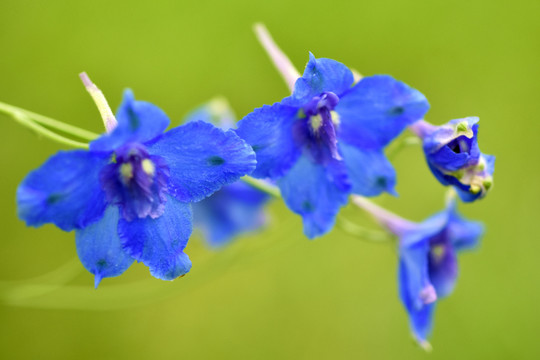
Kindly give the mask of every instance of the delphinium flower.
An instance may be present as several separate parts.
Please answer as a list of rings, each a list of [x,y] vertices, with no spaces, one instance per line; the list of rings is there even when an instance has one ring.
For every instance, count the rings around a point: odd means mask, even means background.
[[[303,218],[304,232],[309,238],[321,236],[331,229],[340,208],[346,204],[349,193],[371,196],[379,195],[384,191],[395,194],[395,171],[383,152],[384,148],[409,125],[422,118],[429,108],[426,98],[418,91],[387,75],[377,75],[364,78],[355,84],[352,72],[344,65],[334,60],[323,58],[316,59],[310,52],[309,61],[302,76],[295,80],[292,95],[270,106],[265,105],[244,117],[239,123],[237,133],[252,146],[257,155],[257,167],[251,176],[275,180],[288,207]]]
[[[417,342],[426,349],[430,348],[427,338],[431,335],[435,307],[438,300],[451,294],[455,286],[458,272],[457,254],[463,250],[474,248],[483,234],[483,226],[480,222],[469,221],[460,216],[456,209],[456,203],[453,199],[449,201],[446,209],[429,218],[421,223],[415,223],[404,219],[360,197],[355,197],[353,201],[370,213],[387,229],[399,238],[399,269],[398,273],[399,293],[402,302],[409,316],[411,329]]]
[[[246,232],[255,230],[264,224],[266,218],[263,209],[270,196],[266,193],[255,188],[242,181],[238,181],[229,185],[224,186],[212,195],[193,205],[194,225],[202,230],[204,237],[211,246],[217,247],[226,244],[239,235]],[[205,121],[213,124],[226,131],[235,125],[236,118],[227,101],[222,98],[216,98],[195,109],[186,116],[185,122]]]
[[[478,142],[478,117],[473,117],[453,120],[442,126],[435,126],[421,120],[410,127],[423,141],[423,148],[429,168],[440,183],[446,186],[450,185],[455,188],[462,201],[469,202],[485,197],[488,192],[493,185],[493,179],[495,156],[482,154],[479,149]]]
[[[183,251],[192,231],[192,212],[190,203],[202,200],[223,186],[252,171],[255,166],[255,155],[250,147],[232,131],[224,131],[206,122],[196,121],[172,129],[164,133],[169,124],[169,119],[163,111],[149,103],[135,100],[131,91],[127,90],[115,119],[105,101],[96,101],[109,131],[90,143],[89,150],[61,151],[51,157],[39,168],[33,171],[22,181],[17,191],[18,216],[30,226],[40,226],[46,223],[53,223],[65,231],[75,230],[78,255],[85,268],[94,275],[96,287],[102,278],[121,275],[136,259],[148,266],[152,275],[160,279],[171,280],[187,273],[191,267],[191,261]],[[99,97],[100,91],[83,75],[83,81],[94,98]]]

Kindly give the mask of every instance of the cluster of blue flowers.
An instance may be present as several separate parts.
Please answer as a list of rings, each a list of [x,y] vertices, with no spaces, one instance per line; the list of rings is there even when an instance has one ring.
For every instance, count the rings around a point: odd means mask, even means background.
[[[356,203],[371,213],[391,232],[399,238],[399,294],[410,317],[411,329],[420,343],[425,345],[432,326],[432,316],[436,301],[452,293],[457,275],[457,252],[475,246],[484,230],[479,223],[467,221],[458,215],[454,199],[445,210],[418,225],[379,208],[365,199],[386,192],[395,195],[396,173],[384,152],[385,148],[408,127],[421,138],[428,166],[439,183],[453,187],[464,202],[472,202],[485,196],[493,185],[494,157],[482,154],[477,144],[478,118],[453,120],[443,126],[434,126],[422,119],[430,107],[424,94],[386,74],[355,79],[352,71],[338,61],[310,55],[304,73],[295,80],[291,95],[272,105],[265,105],[244,116],[235,127],[235,117],[224,100],[215,100],[191,112],[183,125],[164,131],[169,125],[169,118],[155,105],[135,100],[131,91],[127,90],[115,118],[106,120],[108,131],[90,143],[88,150],[60,151],[24,179],[17,190],[18,216],[31,227],[51,223],[66,231],[75,230],[77,250],[81,262],[95,277],[96,287],[103,278],[121,275],[136,260],[145,264],[156,278],[170,280],[186,274],[192,265],[184,251],[194,224],[201,229],[211,246],[221,246],[239,234],[253,230],[265,223],[263,208],[270,196],[240,179],[247,174],[277,186],[288,208],[302,217],[305,235],[309,238],[321,237],[333,228],[339,211],[352,195]]]

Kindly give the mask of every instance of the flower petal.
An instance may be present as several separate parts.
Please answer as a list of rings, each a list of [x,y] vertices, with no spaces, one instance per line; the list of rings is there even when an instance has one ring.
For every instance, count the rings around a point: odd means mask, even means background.
[[[454,250],[451,244],[440,244],[432,247],[429,257],[429,277],[436,291],[438,298],[442,298],[451,294],[455,286],[456,280],[457,280],[458,270],[457,258]]]
[[[241,120],[238,124],[237,134],[253,147],[257,158],[257,166],[252,175],[258,178],[263,178],[268,177],[274,179],[283,175],[294,165],[301,153],[299,146],[295,142],[293,136],[293,125],[297,119],[299,109],[294,107],[285,106],[280,103],[276,103],[271,106],[266,105],[253,111]]]
[[[178,201],[169,195],[165,207],[165,212],[159,218],[153,219],[149,217],[142,219],[136,219],[130,222],[122,218],[119,223],[118,231],[124,250],[137,260],[142,262],[149,267],[152,275],[157,278],[165,280],[172,280],[187,273],[191,267],[191,263],[188,257],[183,252],[192,231],[192,214],[190,204]]]
[[[399,268],[399,291],[400,297],[408,313],[410,326],[417,341],[422,345],[426,342],[432,331],[433,323],[433,314],[436,302],[433,302],[426,304],[419,308],[414,307],[414,299],[411,295],[408,285],[410,281],[409,276],[410,275],[406,269],[406,265],[401,261]]]
[[[448,228],[449,234],[449,238],[452,239],[452,244],[455,250],[459,252],[459,251],[472,249],[478,246],[479,241],[484,232],[484,225],[480,222],[467,220],[460,216],[454,211],[450,216],[450,222]]]
[[[252,172],[256,165],[255,154],[250,146],[231,130],[224,131],[206,122],[196,121],[175,128],[169,131],[158,141],[149,147],[150,153],[163,157],[166,161],[170,171],[169,192],[179,200],[185,202],[199,201],[215,192],[223,186],[234,182],[243,176]]]
[[[430,281],[428,270],[429,238],[417,234],[405,235],[401,240],[400,247],[400,280],[405,281],[399,285],[403,287],[402,293],[407,297],[401,300],[412,309],[417,311],[422,309],[426,305],[436,300],[436,296],[435,291]],[[416,238],[415,240],[407,239],[407,236],[412,236]]]
[[[53,223],[66,232],[77,228],[83,228],[90,223],[99,219],[102,215],[106,206],[105,195],[100,186],[99,179],[99,173],[102,167],[108,163],[108,156],[78,150],[76,151],[61,151],[51,157],[39,168],[29,173],[19,186],[17,190],[17,211],[19,218],[25,221],[27,225],[37,227],[47,223]]]
[[[391,194],[395,195],[396,174],[392,165],[388,160],[382,150],[364,150],[345,143],[341,141],[339,148],[346,165],[348,174],[353,186],[352,191],[353,193],[365,196],[376,196],[385,191]]]
[[[316,59],[314,55],[310,53],[308,63],[301,78],[296,81],[292,96],[286,99],[285,102],[287,105],[298,106],[302,106],[309,102],[313,97],[318,96],[324,92],[332,92],[339,96],[350,88],[354,82],[354,78],[352,72],[343,64],[335,60],[324,58]]]
[[[122,246],[117,230],[119,215],[118,207],[114,206],[108,206],[102,218],[98,221],[90,225],[83,229],[76,230],[76,242],[77,252],[80,259],[85,268],[91,273],[95,275],[95,285],[96,289],[102,278],[119,276],[130,267],[134,259],[123,250]]]
[[[254,230],[263,225],[265,218],[264,213],[262,208],[269,198],[269,195],[252,187],[244,182],[239,181],[232,184],[225,186],[211,196],[199,202],[193,204],[194,221],[197,227],[202,229],[206,239],[211,246],[221,246],[227,243],[241,233]]]
[[[340,101],[335,110],[339,115],[340,123],[337,138],[357,147],[379,149],[385,146],[396,137],[409,125],[422,118],[429,108],[427,100],[423,94],[403,83],[387,75],[378,75],[364,78],[347,92],[340,97]]]
[[[158,107],[150,103],[142,101],[135,101],[132,91],[128,89],[124,93],[123,101],[118,110],[116,116],[119,125],[110,133],[104,134],[89,144],[92,151],[112,151],[127,143],[132,142],[145,143],[154,139],[164,132],[170,122],[166,114]]]
[[[291,170],[277,182],[285,202],[292,211],[302,216],[304,225],[304,233],[309,239],[323,235],[332,229],[337,214],[340,208],[347,203],[347,198],[351,188],[343,163],[336,161],[325,166],[314,163],[303,155]]]

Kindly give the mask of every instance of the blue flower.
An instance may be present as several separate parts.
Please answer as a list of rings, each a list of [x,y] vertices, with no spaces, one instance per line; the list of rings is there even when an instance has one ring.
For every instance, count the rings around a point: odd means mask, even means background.
[[[469,202],[485,197],[493,184],[493,179],[495,156],[485,155],[480,152],[477,139],[478,133],[478,117],[469,117],[468,118],[452,120],[443,126],[434,126],[424,121],[419,121],[411,127],[423,140],[423,148],[429,168],[440,183],[446,186],[450,185],[455,188],[462,201]]]
[[[225,186],[214,194],[198,203],[193,204],[194,222],[195,226],[201,229],[205,238],[210,245],[214,247],[218,247],[227,244],[234,238],[240,234],[258,229],[265,224],[266,217],[263,211],[263,207],[269,199],[268,195],[239,180],[238,182]]]
[[[257,109],[239,121],[237,133],[252,146],[257,155],[257,169],[252,173],[254,177],[275,179],[289,209],[303,217],[305,235],[311,238],[325,234],[332,228],[339,210],[347,201],[348,194],[353,193],[374,197],[384,191],[395,193],[395,171],[383,153],[384,147],[403,131],[405,127],[422,118],[429,108],[426,98],[419,92],[387,75],[379,75],[364,78],[355,85],[351,71],[341,63],[330,59],[317,59],[311,54],[303,76],[296,81],[292,95],[275,104]]]
[[[458,273],[457,253],[463,250],[474,248],[483,233],[483,227],[481,223],[464,220],[456,211],[455,201],[452,201],[445,210],[419,224],[400,225],[394,226],[393,231],[400,237],[399,250],[400,255],[399,268],[399,289],[400,297],[409,315],[411,328],[415,337],[421,345],[427,345],[427,339],[432,331],[433,314],[437,301],[451,294],[454,288]]]
[[[90,151],[62,151],[51,157],[39,168],[29,173],[17,189],[18,216],[30,226],[40,226],[46,223],[53,223],[65,231],[75,230],[78,255],[85,268],[95,275],[96,287],[102,278],[121,275],[136,259],[149,267],[152,275],[160,279],[171,280],[188,272],[192,266],[188,256],[183,252],[192,230],[192,212],[190,203],[201,200],[225,185],[235,181],[255,168],[255,155],[250,147],[232,131],[224,131],[202,121],[192,122],[163,133],[169,124],[169,119],[159,108],[147,102],[135,101],[132,92],[127,90],[117,114],[118,126],[90,143]]]
[[[223,187],[212,195],[201,201],[193,204],[194,225],[201,229],[207,242],[212,246],[217,247],[230,242],[233,238],[242,233],[255,230],[263,225],[266,219],[263,208],[269,199],[269,195],[241,181]],[[225,99],[217,98],[195,109],[186,116],[185,122],[197,121],[206,121],[226,130],[234,126],[236,119],[232,110]]]

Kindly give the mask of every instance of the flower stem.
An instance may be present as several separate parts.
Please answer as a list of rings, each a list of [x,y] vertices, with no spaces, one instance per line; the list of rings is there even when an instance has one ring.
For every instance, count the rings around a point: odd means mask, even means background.
[[[432,132],[437,128],[433,125],[423,119],[417,121],[408,127],[415,135],[421,139],[422,139],[428,134]]]
[[[89,93],[94,101],[99,111],[104,123],[107,132],[110,133],[118,124],[116,119],[104,95],[98,87],[93,83],[85,72],[79,73],[79,75],[86,89]]]
[[[245,176],[240,179],[255,188],[268,194],[274,197],[279,198],[281,197],[280,190],[275,186],[270,184],[263,180],[253,178],[249,176]]]
[[[20,111],[11,109],[11,111],[2,111],[11,117],[20,124],[40,134],[49,139],[65,145],[77,148],[88,149],[89,145],[86,143],[81,142],[70,139],[56,133],[42,126],[28,117],[25,112]]]
[[[31,120],[37,123],[63,132],[63,133],[77,137],[81,139],[90,141],[95,139],[100,135],[89,131],[42,115],[14,106],[1,102],[0,103],[0,112],[5,113],[6,115],[14,117],[14,113],[23,113]]]
[[[391,160],[395,158],[399,152],[400,152],[404,149],[410,146],[417,145],[421,144],[421,140],[417,137],[410,136],[410,137],[403,138],[399,140],[398,141],[389,151],[387,155],[387,157]]]
[[[344,231],[349,234],[357,237],[361,239],[370,241],[371,242],[386,242],[392,240],[393,236],[387,232],[382,231],[378,230],[374,230],[368,229],[344,218],[341,215],[337,220],[337,225]]]
[[[352,195],[351,198],[352,202],[356,205],[372,215],[378,223],[395,235],[400,237],[404,232],[416,227],[416,224],[405,219],[385,209],[365,198],[358,195]]]
[[[285,81],[292,93],[296,80],[300,77],[300,73],[296,69],[292,63],[282,50],[278,47],[265,26],[261,23],[256,23],[254,26],[255,33],[259,41],[272,61],[274,65]]]

